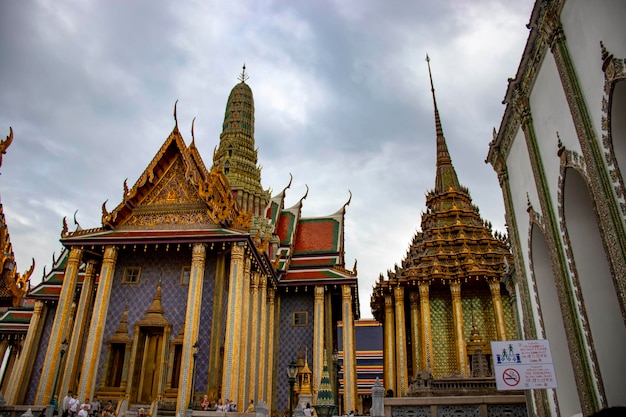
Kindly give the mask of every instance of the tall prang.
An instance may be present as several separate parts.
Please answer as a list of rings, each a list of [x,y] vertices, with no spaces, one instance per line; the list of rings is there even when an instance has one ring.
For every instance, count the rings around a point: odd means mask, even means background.
[[[226,177],[240,207],[247,211],[252,211],[253,215],[261,216],[270,198],[269,191],[264,190],[261,184],[261,168],[257,165],[258,153],[255,148],[254,131],[254,100],[251,88],[246,82],[249,77],[245,72],[246,68],[244,64],[242,72],[239,77],[240,82],[231,90],[226,107],[222,131],[219,145],[213,157],[214,164],[220,167]]]
[[[430,79],[433,98],[437,148],[435,187],[426,194],[426,210],[421,217],[421,230],[416,233],[400,266],[387,272],[386,280],[382,274],[373,289],[371,306],[374,317],[384,325],[384,385],[397,396],[418,395],[468,395],[473,387],[480,386],[480,392],[474,390],[473,395],[495,393],[495,381],[477,386],[475,378],[493,378],[489,363],[491,353],[489,341],[506,340],[515,333],[513,310],[508,301],[508,293],[503,284],[511,259],[506,236],[492,230],[490,223],[481,218],[478,208],[473,203],[468,189],[460,184],[448,150],[439,115],[431,74]],[[440,391],[435,381],[444,378],[456,378],[460,384],[453,389],[442,387]],[[470,380],[466,387],[463,380]]]

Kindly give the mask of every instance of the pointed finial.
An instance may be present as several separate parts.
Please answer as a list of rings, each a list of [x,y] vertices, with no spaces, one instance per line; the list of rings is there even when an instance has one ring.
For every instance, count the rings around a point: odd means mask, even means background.
[[[177,128],[177,107],[178,99],[177,99],[174,106],[174,111],[173,116],[174,114],[175,124]]]
[[[192,144],[196,143],[195,142],[194,129],[195,120],[195,116],[192,121],[191,130],[192,140]]]
[[[245,62],[244,62],[242,70],[242,72],[239,76],[238,78],[242,83],[248,80],[249,78],[248,74],[247,76],[245,69],[246,70]]]
[[[434,107],[435,114],[436,132],[437,136],[443,136],[443,132],[440,120],[439,115],[438,109],[435,96],[435,92],[430,63],[430,59],[427,53],[426,57],[427,67],[428,65],[429,76]]]

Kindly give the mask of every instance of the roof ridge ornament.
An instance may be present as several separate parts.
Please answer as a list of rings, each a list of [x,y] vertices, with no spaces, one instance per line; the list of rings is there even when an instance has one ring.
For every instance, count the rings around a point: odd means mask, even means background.
[[[246,68],[245,61],[242,68],[242,73],[238,76],[238,80],[243,83],[249,79],[249,77],[246,73]]]
[[[179,127],[178,126],[177,113],[177,108],[178,98],[175,102],[173,115],[175,120],[175,128]]]

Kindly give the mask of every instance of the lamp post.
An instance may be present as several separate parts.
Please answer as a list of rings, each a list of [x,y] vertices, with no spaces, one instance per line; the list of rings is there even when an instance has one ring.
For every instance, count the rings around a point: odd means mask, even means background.
[[[336,403],[337,409],[337,413],[339,413],[339,371],[338,356],[338,352],[336,348],[335,348],[332,353],[333,362],[334,378],[334,395]]]
[[[288,365],[287,370],[289,386],[290,390],[289,391],[289,417],[292,417],[292,410],[293,408],[292,403],[294,388],[295,380],[297,373],[297,365],[295,361],[296,360],[292,360],[290,364]]]
[[[68,346],[68,342],[65,337],[61,344],[60,357],[56,368],[55,375],[52,388],[49,402],[46,408],[46,417],[53,417],[55,407],[57,403],[55,399],[55,394],[58,380],[58,376],[61,364],[63,360],[63,357],[66,351]]]
[[[192,373],[191,386],[189,402],[187,416],[191,416],[193,408],[193,396],[195,381],[195,366],[198,350],[198,343],[196,340],[196,342],[192,347],[192,354],[193,360]]]

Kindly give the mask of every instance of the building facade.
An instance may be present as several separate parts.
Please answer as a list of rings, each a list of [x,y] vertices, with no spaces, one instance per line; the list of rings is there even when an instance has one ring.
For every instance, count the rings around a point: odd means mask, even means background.
[[[626,105],[626,29],[623,23],[626,5],[623,1],[588,2],[581,0],[536,1],[529,24],[530,33],[515,78],[510,80],[504,101],[506,108],[499,128],[490,144],[487,159],[498,175],[504,198],[514,262],[513,286],[517,297],[521,336],[526,339],[548,339],[551,346],[558,387],[552,390],[534,390],[529,398],[534,413],[541,416],[569,416],[588,415],[605,406],[626,405],[626,360],[620,349],[626,342],[626,210],[624,180],[626,165],[626,124],[624,116]]]
[[[356,269],[347,270],[344,261],[344,214],[350,199],[331,215],[314,218],[300,216],[306,194],[294,206],[285,208],[285,195],[292,181],[275,197],[262,187],[254,138],[254,101],[244,70],[228,98],[222,133],[209,170],[196,147],[192,123],[190,145],[186,144],[180,132],[174,108],[175,127],[132,188],[123,183],[123,199],[111,212],[103,202],[101,227],[70,230],[65,219],[61,239],[64,249],[40,284],[27,297],[33,304],[28,325],[20,340],[19,355],[6,371],[7,383],[3,395],[8,405],[29,404],[45,406],[53,395],[61,398],[70,389],[82,400],[96,396],[118,402],[121,411],[139,404],[182,412],[206,393],[213,402],[220,398],[236,401],[241,412],[250,400],[266,402],[272,411],[288,409],[287,365],[304,349],[311,354],[310,385],[314,404],[325,360],[332,363],[332,353],[341,343],[346,353],[346,380],[355,382],[343,392],[345,404],[356,407],[356,365],[354,332],[346,332],[338,341],[337,322],[351,323],[359,317]]]

